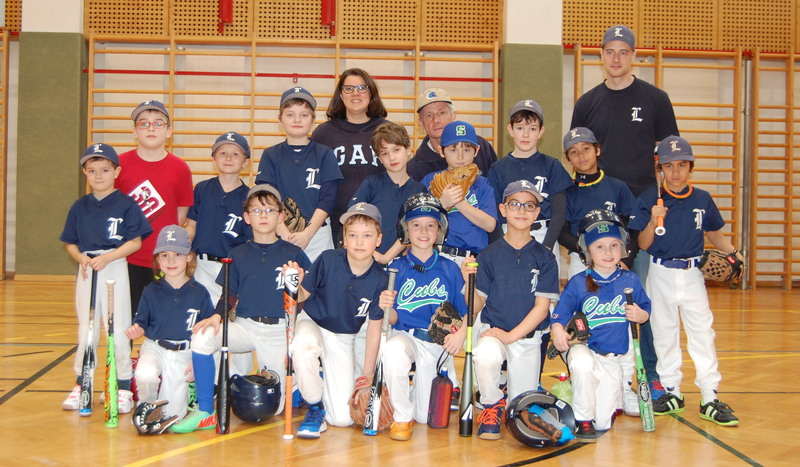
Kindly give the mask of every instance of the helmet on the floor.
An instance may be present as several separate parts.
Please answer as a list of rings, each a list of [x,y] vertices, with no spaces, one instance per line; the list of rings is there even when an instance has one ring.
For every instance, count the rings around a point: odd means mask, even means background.
[[[574,438],[575,422],[573,411],[569,404],[544,391],[527,391],[514,398],[507,406],[506,425],[514,438],[528,446],[541,448],[562,445]]]
[[[230,391],[231,395],[233,412],[237,417],[246,422],[259,423],[274,416],[278,411],[280,404],[281,396],[280,379],[277,373],[271,370],[266,370],[258,374],[244,376],[234,375],[231,379]]]

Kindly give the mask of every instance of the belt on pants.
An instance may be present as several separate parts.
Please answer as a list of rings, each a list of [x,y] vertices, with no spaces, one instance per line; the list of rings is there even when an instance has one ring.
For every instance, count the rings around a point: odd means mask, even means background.
[[[459,248],[442,245],[441,252],[448,255],[462,257],[466,257],[470,256],[471,252],[470,250],[459,249]]]
[[[426,342],[433,343],[434,343],[432,339],[430,337],[427,329],[415,328],[414,329],[409,331],[411,335],[412,335],[416,338]]]
[[[259,316],[261,317],[249,317],[248,319],[252,320],[259,323],[271,325],[279,324],[281,318],[267,317]]]
[[[222,262],[220,261],[225,258],[221,257],[220,257],[208,254],[202,253],[204,254],[198,254],[198,258],[202,260],[207,260],[209,261]]]
[[[699,262],[699,258],[675,259],[664,259],[652,257],[652,263],[659,264],[665,267],[675,269],[690,269],[696,266]]]
[[[167,350],[176,351],[181,351],[185,350],[189,348],[189,341],[173,341],[164,339],[160,339],[155,342],[163,348]]]
[[[539,220],[534,222],[529,230],[534,231],[539,230],[543,228],[546,229],[549,225],[550,220],[548,219],[544,219],[546,220]]]

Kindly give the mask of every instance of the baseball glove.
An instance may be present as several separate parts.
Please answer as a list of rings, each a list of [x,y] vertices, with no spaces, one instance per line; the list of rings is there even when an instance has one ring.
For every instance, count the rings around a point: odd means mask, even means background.
[[[741,278],[744,269],[744,265],[743,261],[739,260],[736,255],[737,251],[727,254],[718,250],[710,249],[704,251],[702,258],[697,266],[703,274],[704,278],[709,280],[726,282],[732,280],[737,280]]]
[[[354,423],[364,427],[366,412],[369,402],[373,376],[359,376],[356,381],[355,389],[349,401],[350,415]],[[380,409],[378,429],[382,430],[389,427],[393,420],[394,409],[391,402],[385,382],[382,387],[381,411]]]
[[[443,301],[436,311],[433,315],[428,330],[428,334],[432,341],[440,345],[444,345],[444,340],[446,336],[457,331],[460,327],[462,323],[462,319],[458,312],[449,301]]]
[[[300,232],[304,230],[306,226],[306,222],[296,202],[291,198],[286,198],[283,203],[285,213],[285,218],[284,222],[290,233]]]
[[[474,182],[477,178],[479,170],[477,165],[473,163],[466,166],[440,172],[435,174],[431,182],[430,191],[436,198],[441,198],[444,190],[453,183],[461,187],[465,196]]]
[[[565,328],[570,337],[568,342],[570,346],[579,343],[586,342],[590,336],[588,321],[585,315],[582,311],[576,311],[568,322]],[[547,356],[549,359],[553,359],[561,353],[555,346],[552,339],[547,348]]]
[[[169,401],[159,401],[154,403],[149,403],[141,402],[132,415],[132,422],[137,429],[140,435],[153,434],[161,434],[167,430],[171,425],[178,421],[178,415],[168,417],[163,413],[163,408]]]

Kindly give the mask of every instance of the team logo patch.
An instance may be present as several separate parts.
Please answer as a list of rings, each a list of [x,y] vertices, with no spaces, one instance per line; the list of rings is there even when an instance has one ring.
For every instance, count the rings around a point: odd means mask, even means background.
[[[428,99],[432,99],[436,97],[437,97],[437,95],[435,91],[431,91],[427,93],[426,98]]]
[[[455,131],[456,129],[456,136],[465,136],[466,134],[466,126],[464,125],[457,125]]]
[[[129,196],[138,204],[147,219],[151,220],[159,215],[165,207],[165,201],[149,180],[145,180],[130,192]]]

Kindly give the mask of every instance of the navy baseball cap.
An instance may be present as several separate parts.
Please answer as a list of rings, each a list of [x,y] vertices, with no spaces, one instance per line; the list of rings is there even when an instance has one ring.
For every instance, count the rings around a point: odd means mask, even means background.
[[[619,226],[609,223],[598,223],[584,233],[584,242],[587,247],[599,239],[607,237],[612,237],[620,240],[624,244]]]
[[[302,87],[294,87],[285,91],[282,95],[280,102],[281,109],[287,101],[291,99],[301,99],[307,102],[311,106],[312,110],[316,110],[317,103],[315,99],[309,91]]]
[[[107,159],[117,166],[119,166],[120,162],[117,153],[113,147],[104,143],[96,143],[91,145],[86,149],[81,157],[79,162],[81,166],[88,160],[95,157],[99,157]]]
[[[660,142],[657,147],[658,161],[659,164],[664,164],[678,160],[683,161],[693,161],[695,160],[691,146],[688,141],[678,136],[669,136]]]
[[[541,203],[543,201],[543,197],[528,180],[518,180],[508,184],[504,190],[503,195],[504,200],[510,196],[517,193],[522,192],[528,192],[532,194],[538,202],[536,203]]]
[[[156,246],[154,250],[154,254],[157,254],[161,252],[168,251],[186,255],[190,253],[191,249],[191,244],[188,232],[182,227],[173,224],[163,228],[159,234]]]
[[[278,190],[274,186],[264,183],[266,184],[261,184],[253,186],[248,192],[247,199],[249,199],[254,195],[261,192],[267,192],[273,194],[277,199],[280,204],[282,202],[282,198]]]
[[[574,145],[581,142],[586,142],[594,144],[599,144],[595,136],[591,130],[585,127],[575,127],[567,132],[563,138],[563,147],[565,152]]]
[[[454,121],[445,126],[442,132],[441,141],[442,148],[461,142],[465,142],[470,143],[475,146],[478,146],[477,137],[475,129],[472,125],[464,121]]]
[[[452,100],[449,95],[444,89],[436,88],[432,88],[424,91],[417,97],[416,104],[418,114],[426,105],[436,102],[445,102],[452,105]]]
[[[219,147],[226,144],[232,144],[239,147],[239,148],[249,160],[250,156],[250,148],[246,138],[237,132],[227,132],[218,137],[212,147],[212,157]]]
[[[543,124],[544,119],[543,116],[543,109],[535,100],[529,99],[519,101],[510,109],[509,114],[509,118],[513,117],[514,114],[521,111],[529,111],[537,115]]]
[[[168,123],[170,120],[170,116],[165,106],[162,102],[155,100],[149,100],[141,103],[135,108],[131,114],[131,118],[135,123],[137,120],[139,115],[143,112],[149,110],[154,110],[162,113],[166,116]]]
[[[371,204],[364,202],[353,204],[346,212],[340,216],[340,222],[344,225],[346,220],[355,215],[364,215],[371,218],[380,224],[381,222],[381,215],[377,207]]]
[[[623,25],[615,25],[605,31],[602,42],[601,47],[605,47],[607,43],[614,41],[622,41],[631,47],[631,49],[635,49],[635,35],[631,29]]]

